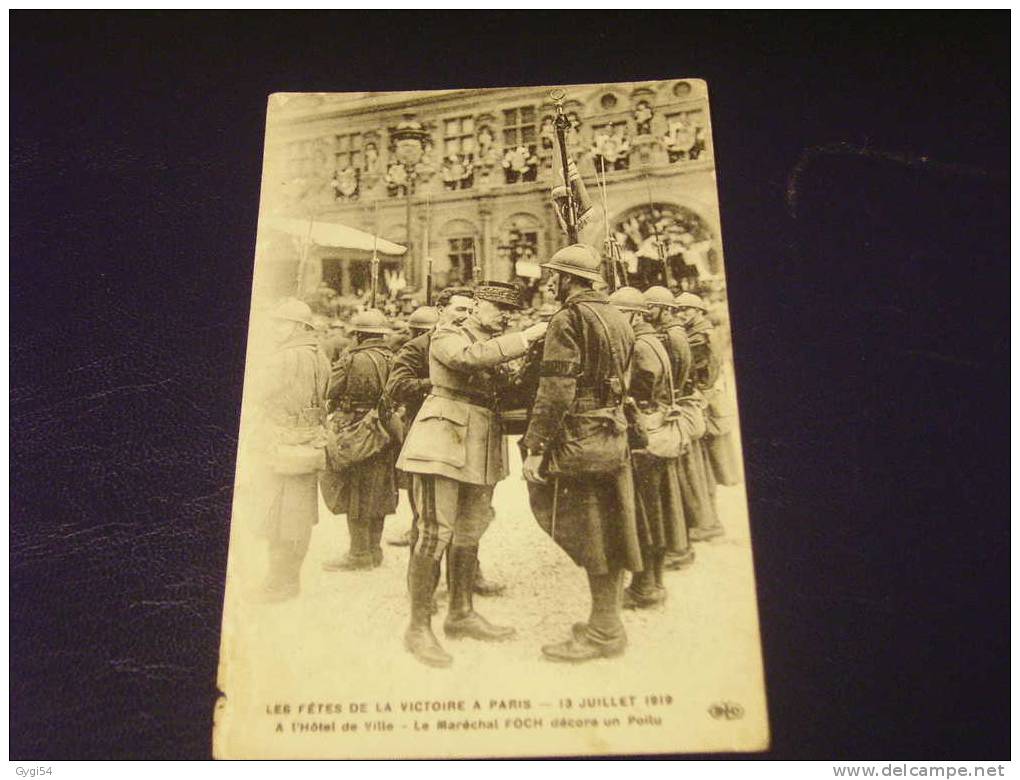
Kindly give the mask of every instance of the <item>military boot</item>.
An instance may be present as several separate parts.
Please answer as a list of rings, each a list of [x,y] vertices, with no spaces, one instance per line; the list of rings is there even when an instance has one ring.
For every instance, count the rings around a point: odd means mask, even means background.
[[[667,551],[664,564],[664,568],[671,571],[682,570],[692,565],[695,561],[696,557],[693,547],[689,547],[681,551]]]
[[[439,577],[439,562],[429,557],[413,555],[410,562],[408,578],[411,592],[411,619],[404,637],[405,648],[421,662],[429,666],[440,668],[450,667],[453,659],[440,645],[431,628],[433,596]]]
[[[721,524],[716,523],[715,525],[703,528],[701,527],[694,527],[689,530],[689,537],[692,542],[703,542],[725,535],[725,530]]]
[[[487,580],[483,575],[480,562],[477,565],[473,590],[476,595],[487,597],[492,597],[501,596],[505,590],[505,586],[495,582]]]
[[[542,653],[546,659],[558,662],[582,662],[619,656],[625,652],[627,640],[620,616],[622,577],[622,570],[617,570],[605,575],[588,574],[592,603],[591,615],[587,624],[580,623],[573,625],[571,638],[564,642],[542,647]]]
[[[370,530],[366,521],[360,519],[354,522],[348,515],[348,526],[350,538],[350,548],[348,554],[342,557],[327,560],[321,565],[325,571],[345,571],[371,569],[375,565],[373,556],[371,552]]]
[[[664,588],[657,586],[655,574],[655,560],[660,561],[660,572],[662,557],[661,553],[647,553],[644,570],[633,575],[630,586],[624,590],[622,605],[624,609],[641,609],[653,607],[663,603],[666,599],[666,592]]]
[[[473,609],[474,580],[477,567],[477,546],[469,547],[451,546],[447,563],[451,587],[448,614],[443,626],[447,636],[452,638],[467,637],[487,641],[501,641],[513,637],[517,632],[511,627],[493,625]]]

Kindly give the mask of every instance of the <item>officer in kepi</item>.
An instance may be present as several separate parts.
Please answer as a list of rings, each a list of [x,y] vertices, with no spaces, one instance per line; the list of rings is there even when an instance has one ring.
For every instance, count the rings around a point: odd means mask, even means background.
[[[497,410],[499,366],[525,354],[533,342],[543,337],[548,326],[542,322],[519,332],[504,334],[509,313],[521,307],[520,292],[514,284],[484,281],[474,288],[475,308],[462,325],[441,323],[433,333],[429,351],[430,390],[408,433],[396,467],[413,475],[412,489],[419,516],[418,537],[412,551],[408,578],[411,594],[411,618],[404,637],[406,649],[427,666],[447,667],[453,660],[440,644],[431,629],[432,598],[438,581],[440,560],[449,546],[450,598],[443,630],[448,638],[466,637],[486,641],[499,641],[513,637],[515,629],[490,623],[474,609],[473,598],[479,543],[491,519],[491,501],[495,484],[508,475],[507,448]]]
[[[539,385],[526,435],[521,442],[531,507],[541,528],[586,572],[592,601],[588,622],[575,624],[567,641],[542,647],[542,654],[550,661],[579,662],[622,655],[628,643],[620,615],[624,571],[641,572],[643,567],[638,537],[632,470],[624,439],[622,460],[605,471],[590,471],[582,459],[573,458],[574,473],[565,473],[560,458],[564,442],[573,439],[583,420],[599,415],[617,421],[630,378],[627,365],[635,343],[635,334],[625,318],[594,285],[604,284],[599,253],[585,244],[574,244],[558,251],[543,267],[552,272],[562,309],[551,318],[544,346]],[[613,436],[626,436],[626,424],[622,433],[615,429]]]

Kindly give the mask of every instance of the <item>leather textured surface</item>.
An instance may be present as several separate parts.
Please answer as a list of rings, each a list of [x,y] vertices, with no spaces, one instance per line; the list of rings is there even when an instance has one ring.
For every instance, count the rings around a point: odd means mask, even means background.
[[[783,758],[1008,756],[1008,260],[1008,68],[1007,17],[912,18],[661,15],[651,23],[609,24],[605,15],[457,17],[358,17],[358,42],[338,38],[354,17],[15,14],[11,23],[11,641],[11,758],[208,758],[266,98],[274,90],[414,89],[448,85],[593,82],[688,75],[705,77],[710,88],[773,740],[772,756]],[[510,37],[515,58],[500,57]]]

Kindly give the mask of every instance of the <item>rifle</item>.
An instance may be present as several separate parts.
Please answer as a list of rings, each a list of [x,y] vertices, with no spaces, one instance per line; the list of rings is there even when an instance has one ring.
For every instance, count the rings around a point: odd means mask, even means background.
[[[605,235],[603,255],[605,268],[604,273],[610,292],[613,292],[621,286],[629,285],[627,270],[622,258],[620,246],[611,229],[609,220],[608,207],[607,187],[604,158],[600,158],[601,170],[601,182],[596,171],[596,181],[601,190],[603,205]]]
[[[665,243],[661,239],[658,231],[657,220],[655,219],[651,188],[647,173],[646,172],[645,177],[648,192],[649,214],[652,224],[658,256],[660,261],[663,265],[664,273],[664,278],[666,287],[672,290],[675,283],[672,272],[672,268],[669,262]]]
[[[370,296],[370,308],[375,309],[377,296],[379,268],[378,245],[378,201],[374,201],[374,206],[373,229],[373,253],[370,265],[370,287],[371,291]]]
[[[425,205],[425,219],[423,243],[426,259],[426,272],[425,303],[428,307],[432,305],[433,287],[433,263],[430,251],[430,195],[426,192]]]

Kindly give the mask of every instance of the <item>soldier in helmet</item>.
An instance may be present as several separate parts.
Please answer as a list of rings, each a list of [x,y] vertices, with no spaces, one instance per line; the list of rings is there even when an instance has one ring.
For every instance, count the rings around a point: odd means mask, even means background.
[[[491,519],[491,500],[494,486],[508,474],[506,446],[496,406],[498,366],[525,354],[531,343],[544,336],[546,325],[540,323],[516,333],[503,333],[510,312],[520,308],[520,291],[514,284],[484,281],[474,288],[475,308],[461,325],[441,324],[432,335],[429,354],[430,391],[408,433],[396,466],[413,475],[413,494],[419,514],[419,536],[412,550],[409,577],[411,592],[411,622],[405,634],[405,646],[420,662],[439,668],[453,663],[431,630],[432,599],[438,581],[440,560],[449,547],[450,603],[443,630],[448,638],[466,637],[487,641],[500,641],[515,635],[512,628],[494,625],[474,610],[473,602],[479,542]]]
[[[692,364],[691,352],[683,323],[676,319],[674,314],[675,304],[673,295],[666,287],[653,286],[644,291],[644,300],[648,308],[645,318],[657,333],[668,355],[672,371],[672,383],[674,390],[674,404],[684,394]],[[671,539],[666,551],[665,568],[672,570],[684,568],[694,563],[695,555],[688,536],[685,519],[677,535]],[[689,495],[691,490],[678,464],[676,474],[680,482],[681,495]],[[693,505],[692,499],[687,497],[686,504]]]
[[[638,530],[642,553],[643,571],[634,573],[629,587],[624,591],[624,608],[647,608],[663,602],[667,598],[663,583],[663,566],[666,550],[678,548],[681,537],[686,544],[686,533],[677,472],[677,457],[663,458],[642,449],[632,453],[637,503]],[[622,287],[610,296],[610,302],[626,316],[635,333],[635,346],[631,365],[630,394],[642,414],[666,413],[673,408],[674,400],[671,363],[667,351],[655,330],[645,318],[648,314],[647,295],[631,287]]]
[[[692,354],[692,366],[687,386],[687,391],[700,393],[709,404],[719,373],[720,364],[712,339],[712,325],[706,316],[707,309],[701,297],[689,292],[682,292],[676,299],[679,320],[684,324]],[[696,510],[688,513],[689,536],[692,541],[703,541],[723,535],[724,531],[715,506],[715,480],[712,474],[704,435],[693,443],[683,465],[690,487],[690,496]],[[710,410],[706,408],[705,413],[707,426]]]
[[[327,571],[364,570],[380,566],[383,557],[380,544],[385,518],[397,509],[397,491],[394,466],[396,447],[391,445],[371,457],[341,471],[327,471],[322,482],[322,492],[327,505],[334,514],[346,514],[350,541],[347,555],[326,560],[322,567]],[[345,427],[358,421],[373,409],[380,409],[382,418],[390,413],[384,401],[384,391],[394,356],[384,340],[391,330],[385,317],[379,310],[369,309],[354,316],[350,324],[357,343],[344,353],[333,369],[326,394],[332,416],[331,423],[338,427]]]
[[[588,245],[575,244],[557,251],[543,267],[551,271],[562,309],[551,318],[545,340],[540,380],[527,431],[521,442],[531,505],[539,524],[587,575],[591,598],[591,610],[588,622],[575,625],[567,641],[542,647],[543,656],[552,661],[581,662],[623,654],[627,640],[620,614],[624,570],[642,571],[642,559],[638,540],[633,476],[629,459],[603,473],[577,469],[575,473],[550,473],[565,436],[573,437],[580,421],[599,413],[616,420],[626,392],[629,359],[634,347],[634,333],[626,319],[594,285],[604,285],[599,254]],[[627,436],[614,426],[612,437]]]
[[[262,370],[262,378],[254,383],[258,398],[258,406],[271,460],[278,442],[314,444],[316,435],[321,436],[325,407],[324,398],[329,372],[329,363],[317,345],[310,306],[296,299],[286,299],[272,313],[272,332],[276,348]],[[269,570],[260,594],[264,601],[276,602],[293,598],[300,590],[300,569],[308,548],[312,527],[317,522],[318,506],[317,467],[311,466],[302,474],[299,469],[281,469],[274,463],[258,486],[266,490],[267,511],[262,530],[269,544]]]
[[[729,385],[729,373],[724,366],[724,355],[728,354],[731,347],[731,338],[728,315],[723,294],[717,290],[711,303],[702,299],[701,307],[694,307],[691,317],[692,329],[700,331],[704,329],[703,319],[713,326],[705,335],[714,362],[717,368],[715,381],[705,393],[707,402],[706,413],[707,428],[704,441],[710,476],[714,483],[731,486],[740,483],[740,467],[734,440],[736,409]],[[702,314],[703,309],[709,310]]]

